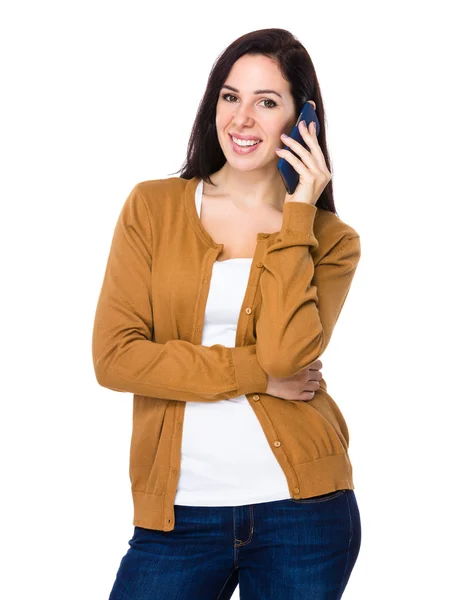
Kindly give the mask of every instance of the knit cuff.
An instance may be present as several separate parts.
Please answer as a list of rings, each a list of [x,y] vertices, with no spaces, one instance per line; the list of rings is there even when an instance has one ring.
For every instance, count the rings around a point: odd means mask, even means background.
[[[248,393],[264,393],[267,388],[267,375],[258,362],[255,345],[232,347],[232,354],[236,377],[239,395],[244,395]]]
[[[273,251],[280,248],[301,245],[312,246],[313,250],[317,248],[319,244],[314,232],[314,224],[316,215],[318,210],[316,206],[302,202],[285,202],[283,206],[282,226],[274,244],[268,249]]]

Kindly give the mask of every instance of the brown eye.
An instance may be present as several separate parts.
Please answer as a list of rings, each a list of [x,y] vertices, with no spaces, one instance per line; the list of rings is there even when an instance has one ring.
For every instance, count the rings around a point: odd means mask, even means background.
[[[234,97],[234,98],[236,97],[231,94],[227,93],[228,94],[225,94],[221,97],[226,100],[228,96],[229,97]]]
[[[275,108],[273,107],[277,106],[276,102],[273,101],[273,100],[266,98],[268,99],[265,99],[261,102],[265,101],[263,102],[271,102],[273,106],[270,106],[270,108]]]
[[[270,99],[266,98],[267,99],[264,99],[260,102],[267,102],[271,103],[269,107],[268,105],[267,108],[273,108],[277,106],[277,103]],[[228,93],[222,95],[222,98],[227,101],[227,102],[232,103],[232,101],[227,99],[230,98],[235,98],[237,97],[232,94]]]

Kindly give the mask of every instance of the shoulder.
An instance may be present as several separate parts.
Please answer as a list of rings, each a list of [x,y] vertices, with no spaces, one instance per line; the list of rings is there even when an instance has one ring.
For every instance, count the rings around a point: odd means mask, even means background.
[[[146,180],[139,182],[134,186],[133,190],[142,196],[147,202],[152,203],[162,201],[167,198],[177,198],[182,197],[189,180],[183,179],[179,177],[171,177],[160,179]]]
[[[135,199],[145,206],[151,218],[174,209],[179,210],[184,198],[186,187],[190,180],[179,177],[169,177],[169,178],[146,180],[138,182],[131,191],[130,196],[135,197]]]
[[[141,194],[148,198],[149,198],[159,195],[172,194],[176,194],[184,191],[189,180],[178,177],[170,177],[159,179],[147,180],[139,182],[135,186]]]

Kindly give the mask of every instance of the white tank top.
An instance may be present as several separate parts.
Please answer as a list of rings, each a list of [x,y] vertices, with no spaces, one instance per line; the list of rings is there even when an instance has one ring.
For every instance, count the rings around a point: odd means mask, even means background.
[[[236,506],[285,499],[290,497],[286,476],[269,446],[262,428],[245,395],[233,399],[210,402],[186,402],[182,439],[180,476],[174,503],[178,505],[209,506]],[[201,345],[221,344],[227,347],[235,347],[237,323],[251,268],[252,258],[235,258],[214,262],[211,282],[208,296]],[[201,214],[203,179],[196,188],[195,198],[198,216]]]

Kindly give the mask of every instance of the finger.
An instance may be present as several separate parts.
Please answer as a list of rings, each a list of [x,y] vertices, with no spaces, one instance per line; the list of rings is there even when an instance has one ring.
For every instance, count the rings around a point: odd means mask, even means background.
[[[314,125],[314,121],[312,121],[307,128],[301,121],[299,124],[299,130],[303,139],[308,145],[310,149],[310,152],[315,159],[322,170],[327,168],[324,156],[319,144],[316,132],[316,129]]]
[[[318,169],[318,165],[315,164],[314,158],[310,152],[302,146],[299,142],[288,136],[286,138],[282,134],[281,139],[282,143],[289,147],[299,156],[301,160],[309,169],[314,171]],[[302,126],[301,129],[301,134],[304,140],[305,138],[302,130],[307,129]],[[298,160],[292,153],[291,155]]]
[[[310,176],[312,169],[307,163],[307,165],[302,161],[292,154],[290,150],[284,149],[276,149],[277,154],[291,164],[298,174],[303,176],[305,182]],[[313,171],[318,171],[314,166]]]
[[[322,378],[322,373],[320,370],[316,369],[308,369],[308,370],[307,374],[309,378],[311,378],[315,380],[321,380]]]
[[[306,402],[310,400],[315,396],[315,392],[302,392],[301,395],[306,394],[308,395],[305,397],[296,398],[292,398],[291,400],[296,401]]]

